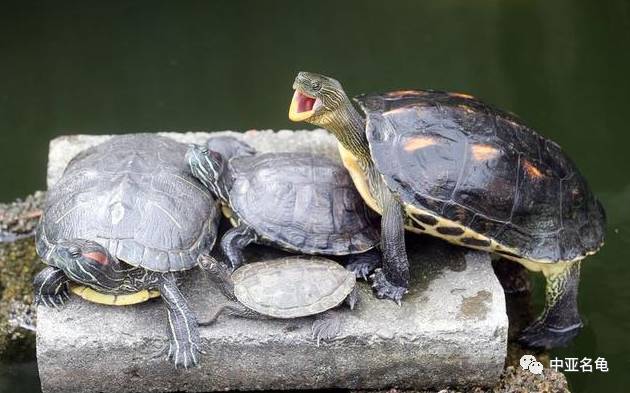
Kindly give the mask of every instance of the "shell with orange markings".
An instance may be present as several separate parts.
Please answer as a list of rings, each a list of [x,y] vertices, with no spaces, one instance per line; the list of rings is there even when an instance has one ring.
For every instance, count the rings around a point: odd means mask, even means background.
[[[605,215],[602,207],[573,163],[557,144],[541,136],[515,116],[497,109],[465,94],[425,90],[405,90],[380,94],[363,95],[355,98],[366,114],[366,131],[374,164],[390,189],[399,195],[416,230],[443,238],[454,243],[500,253],[512,259],[548,263],[580,259],[598,250],[604,241]]]

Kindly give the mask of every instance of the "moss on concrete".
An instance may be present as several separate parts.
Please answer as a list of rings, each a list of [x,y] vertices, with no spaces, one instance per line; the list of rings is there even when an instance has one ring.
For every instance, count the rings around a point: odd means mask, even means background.
[[[34,357],[35,339],[34,331],[35,317],[35,309],[32,305],[32,278],[43,267],[36,253],[32,233],[41,214],[41,208],[44,198],[44,193],[38,192],[33,195],[10,204],[0,204],[0,252],[0,360],[22,360]]]
[[[42,208],[45,197],[45,192],[37,191],[23,199],[19,199],[11,203],[0,203],[0,242],[4,242],[13,241],[19,238],[23,238],[32,235],[34,231],[42,212]]]
[[[561,372],[545,369],[544,375],[535,375],[530,372],[519,367],[508,366],[503,372],[497,385],[491,388],[482,388],[476,387],[463,390],[444,389],[440,390],[424,391],[402,390],[394,388],[386,391],[352,391],[352,393],[535,393],[570,393],[567,381],[565,377]]]

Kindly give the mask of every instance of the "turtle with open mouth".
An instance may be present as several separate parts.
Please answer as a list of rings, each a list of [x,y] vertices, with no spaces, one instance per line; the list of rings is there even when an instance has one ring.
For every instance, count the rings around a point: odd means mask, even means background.
[[[89,301],[116,306],[135,304],[160,295],[166,306],[170,344],[168,357],[176,367],[192,367],[198,363],[201,347],[197,319],[178,287],[177,273],[197,266],[199,256],[210,252],[216,240],[220,213],[216,199],[191,173],[185,161],[186,145],[164,137],[148,134],[135,134],[115,137],[80,153],[68,164],[61,179],[48,192],[43,215],[36,233],[36,252],[48,266],[34,277],[35,303],[57,308],[67,302],[70,291]]]
[[[343,161],[361,195],[369,206],[382,215],[381,239],[384,266],[374,274],[377,296],[399,300],[409,286],[409,266],[405,250],[404,229],[439,237],[457,245],[488,251],[520,263],[530,270],[542,272],[547,280],[544,312],[522,333],[520,339],[529,346],[550,347],[564,345],[578,333],[582,325],[577,306],[577,293],[581,260],[599,250],[604,241],[605,215],[603,208],[574,164],[557,144],[541,136],[515,116],[492,107],[466,94],[426,90],[408,90],[362,95],[355,98],[364,114],[354,107],[338,81],[319,74],[299,72],[293,86],[295,90],[289,111],[289,118],[294,121],[305,121],[327,129],[336,136]]]

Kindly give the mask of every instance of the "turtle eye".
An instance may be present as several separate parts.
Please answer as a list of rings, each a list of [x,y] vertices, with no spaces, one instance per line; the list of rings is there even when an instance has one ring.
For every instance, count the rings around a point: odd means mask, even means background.
[[[201,146],[199,149],[199,151],[203,154],[207,154],[208,152],[208,147],[206,146]]]
[[[317,80],[315,80],[311,82],[311,88],[315,91],[319,91],[321,88],[321,82]]]
[[[71,246],[68,250],[69,253],[72,258],[78,258],[82,255],[81,250],[79,247],[75,246]]]

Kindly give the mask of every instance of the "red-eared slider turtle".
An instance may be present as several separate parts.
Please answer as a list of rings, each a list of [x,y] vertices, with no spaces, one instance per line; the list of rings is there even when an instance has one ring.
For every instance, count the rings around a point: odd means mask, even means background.
[[[187,155],[193,174],[221,200],[224,211],[234,226],[221,238],[221,248],[235,270],[243,263],[243,249],[251,243],[255,243],[275,246],[291,252],[316,255],[349,255],[348,268],[363,277],[370,270],[380,263],[380,253],[375,249],[379,244],[380,236],[367,207],[354,187],[351,179],[344,167],[325,157],[306,153],[271,153],[235,156],[228,161],[217,151],[194,145],[189,148]],[[207,143],[212,147],[212,139]]]
[[[210,273],[212,278],[219,283],[221,288],[228,298],[238,301],[233,304],[222,306],[209,321],[200,324],[209,325],[215,322],[220,315],[225,312],[235,316],[250,318],[271,318],[288,319],[318,315],[312,326],[313,336],[318,342],[336,337],[340,328],[340,322],[337,314],[332,309],[346,302],[352,309],[358,299],[355,288],[356,276],[334,261],[314,256],[292,256],[252,263],[242,266],[231,274],[225,264],[218,262],[212,258],[203,256],[202,261],[203,268]]]
[[[533,271],[542,271],[547,280],[545,311],[523,332],[522,341],[533,346],[552,347],[564,344],[577,334],[582,324],[577,309],[577,291],[581,259],[597,251],[603,244],[605,225],[604,210],[573,163],[555,143],[542,137],[513,115],[500,111],[466,94],[421,90],[409,90],[359,96],[355,99],[364,111],[365,117],[356,110],[337,81],[321,75],[302,72],[297,75],[289,117],[295,121],[306,121],[326,128],[337,137],[342,158],[361,194],[371,208],[382,214],[383,271],[377,271],[374,282],[381,296],[399,299],[408,285],[409,275],[402,228],[439,237],[458,245],[489,251],[518,262]]]
[[[178,368],[197,365],[200,342],[196,318],[178,288],[175,273],[196,267],[199,255],[210,251],[216,239],[218,222],[220,215],[216,201],[209,191],[192,176],[185,160],[187,146],[167,138],[146,134],[115,137],[80,153],[68,164],[61,179],[48,193],[43,216],[36,234],[37,253],[48,266],[34,278],[36,304],[59,307],[68,299],[68,290],[90,301],[113,305],[135,304],[160,294],[167,308],[170,344],[169,357]]]

